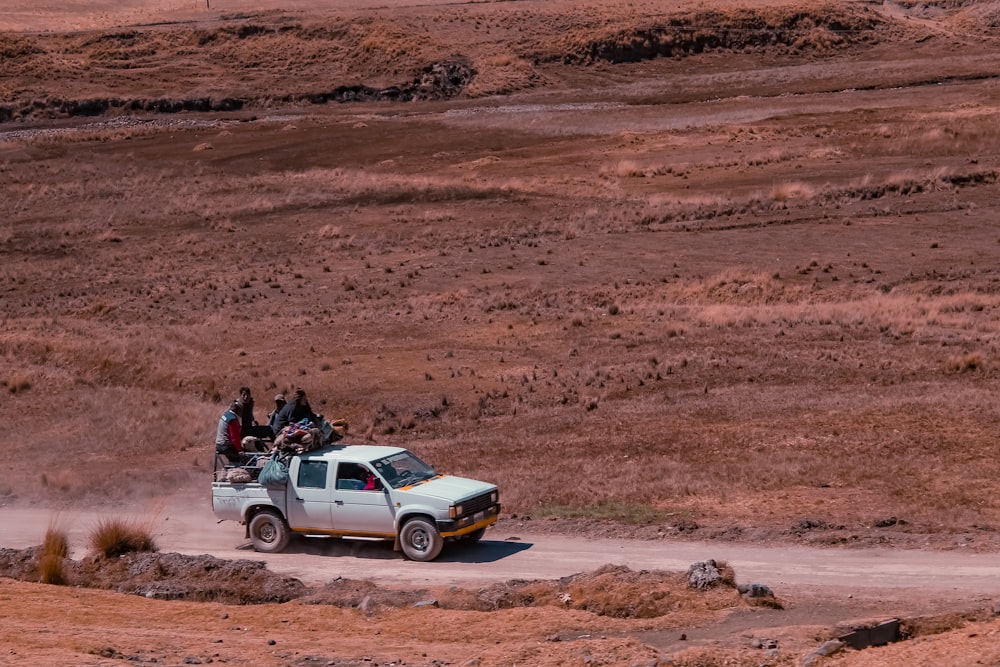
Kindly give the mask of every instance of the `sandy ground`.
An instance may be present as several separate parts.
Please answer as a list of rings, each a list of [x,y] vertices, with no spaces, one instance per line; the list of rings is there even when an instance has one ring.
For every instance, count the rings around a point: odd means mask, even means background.
[[[265,560],[272,571],[293,576],[310,584],[320,584],[340,576],[355,579],[366,577],[376,565],[379,581],[399,585],[482,585],[520,578],[554,579],[597,569],[606,564],[623,565],[634,570],[686,571],[691,563],[711,559],[729,562],[737,571],[741,583],[764,583],[779,590],[816,589],[836,597],[874,597],[892,592],[897,600],[920,593],[974,597],[1000,597],[1000,565],[993,554],[874,549],[827,549],[785,545],[773,546],[690,541],[671,539],[639,540],[578,537],[542,532],[523,522],[507,519],[492,529],[482,544],[452,547],[433,563],[414,563],[393,552],[390,544],[316,538],[301,539],[281,554],[255,554],[240,525],[233,522],[218,523],[205,503],[175,503],[161,510],[152,532],[161,550],[185,554],[208,553],[220,558]],[[23,548],[40,544],[49,525],[65,526],[75,548],[70,557],[85,558],[87,536],[105,513],[35,509],[0,508],[5,548]]]
[[[420,621],[404,610],[383,610],[375,614],[332,609],[301,618],[294,602],[260,612],[205,603],[133,601],[127,596],[81,591],[59,593],[59,587],[6,583],[0,592],[20,600],[7,628],[10,665],[33,659],[54,664],[109,664],[106,659],[170,659],[169,655],[248,660],[253,664],[292,664],[319,649],[332,663],[435,664],[434,660],[479,659],[481,664],[515,664],[518,652],[530,650],[534,664],[559,664],[574,659],[551,647],[552,637],[589,644],[572,655],[592,654],[605,664],[633,664],[637,659],[714,655],[710,660],[753,660],[760,640],[776,642],[781,665],[807,655],[824,641],[858,626],[894,618],[943,630],[966,626],[962,637],[936,636],[937,643],[948,642],[956,666],[981,647],[965,647],[970,636],[996,633],[995,625],[969,631],[970,620],[988,618],[1000,593],[1000,568],[991,554],[874,549],[832,549],[658,540],[603,539],[549,534],[522,523],[503,521],[476,545],[452,546],[434,563],[407,562],[387,544],[300,538],[281,554],[254,554],[239,525],[217,523],[202,501],[195,499],[161,506],[156,516],[117,514],[118,518],[149,524],[158,547],[165,552],[267,562],[268,570],[319,587],[338,580],[373,580],[386,589],[422,590],[424,599],[434,599],[435,592],[525,580],[553,581],[617,564],[633,571],[686,571],[691,563],[712,558],[735,568],[738,583],[763,583],[775,590],[783,609],[733,607],[706,620],[615,621],[596,626],[557,609],[488,613],[496,619],[475,621],[486,630],[493,622],[519,638],[495,644],[473,634],[461,650],[430,629],[458,612],[428,610]],[[74,559],[88,559],[87,536],[108,513],[0,508],[4,548],[24,548],[39,544],[48,527],[67,531]],[[115,631],[112,639],[103,625],[72,615],[75,605],[113,608],[106,623],[122,615],[140,614],[144,620],[134,632]],[[60,630],[42,653],[34,643],[33,617],[53,604],[61,605]],[[403,642],[388,653],[384,644],[360,656],[356,643],[373,633]],[[294,627],[277,632],[251,621],[276,614]],[[59,637],[99,654],[102,660],[91,662]],[[355,629],[324,634],[315,624],[322,622]],[[186,641],[167,641],[162,632],[181,632]],[[245,637],[232,647],[224,636],[234,631]],[[179,614],[202,626],[201,632],[176,619]],[[217,642],[222,645],[206,654],[205,642]],[[913,664],[936,664],[927,654]],[[856,654],[859,658],[846,664],[872,664]],[[264,640],[277,648],[261,651]]]

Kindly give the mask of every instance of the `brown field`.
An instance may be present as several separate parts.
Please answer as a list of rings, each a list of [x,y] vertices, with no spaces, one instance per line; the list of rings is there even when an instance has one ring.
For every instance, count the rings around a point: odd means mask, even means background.
[[[449,472],[497,482],[509,516],[552,517],[558,529],[621,535],[1000,550],[996,386],[1000,373],[1000,78],[1000,3],[727,2],[694,3],[500,2],[422,5],[356,2],[335,11],[314,1],[270,2],[43,3],[15,0],[0,35],[0,418],[5,425],[0,503],[134,508],[176,492],[200,492],[208,483],[216,419],[241,384],[253,388],[261,420],[273,394],[302,386],[325,416],[347,418],[352,439],[402,445]],[[481,664],[582,664],[580,654],[562,646],[483,656]],[[923,656],[859,663],[862,654],[824,664],[936,664]],[[439,656],[421,644],[405,664],[429,664]],[[546,626],[531,617],[502,622]]]

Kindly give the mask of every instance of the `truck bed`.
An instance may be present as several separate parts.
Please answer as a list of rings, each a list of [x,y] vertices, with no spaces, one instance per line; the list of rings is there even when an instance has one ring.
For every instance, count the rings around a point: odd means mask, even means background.
[[[214,513],[219,520],[243,521],[242,511],[246,507],[252,506],[256,500],[261,504],[273,506],[284,512],[285,488],[273,489],[267,488],[256,482],[242,483],[233,483],[222,481],[212,482],[212,500]]]

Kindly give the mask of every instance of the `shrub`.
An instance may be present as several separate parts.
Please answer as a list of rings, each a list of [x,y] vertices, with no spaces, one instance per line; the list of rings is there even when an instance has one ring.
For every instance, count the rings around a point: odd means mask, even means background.
[[[45,535],[40,554],[38,564],[40,581],[47,584],[58,585],[65,585],[67,581],[64,566],[64,559],[69,556],[68,538],[65,532],[54,527],[49,527]]]
[[[10,393],[15,394],[24,393],[31,389],[32,385],[32,379],[25,373],[21,373],[13,376],[8,379],[4,383]]]
[[[46,532],[42,547],[42,553],[46,555],[53,555],[61,558],[65,558],[69,556],[68,537],[64,531],[54,527],[50,527]]]
[[[44,553],[40,556],[38,565],[39,573],[39,579],[41,583],[53,585],[65,585],[67,581],[64,569],[64,559],[54,555]]]
[[[976,351],[959,356],[954,356],[949,359],[948,366],[951,371],[960,373],[964,373],[981,369],[983,364],[982,355]]]
[[[151,530],[148,525],[130,520],[109,518],[100,520],[90,535],[89,542],[93,554],[108,558],[115,558],[131,552],[158,551],[151,534]]]

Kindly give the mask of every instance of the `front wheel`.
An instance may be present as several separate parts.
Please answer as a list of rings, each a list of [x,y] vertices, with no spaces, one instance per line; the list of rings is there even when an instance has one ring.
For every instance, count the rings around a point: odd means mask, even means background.
[[[285,549],[290,541],[290,531],[286,523],[277,513],[265,510],[255,515],[249,525],[249,532],[254,549],[259,552],[268,553],[276,553]]]
[[[440,553],[443,546],[443,540],[436,528],[431,522],[422,518],[412,518],[405,523],[400,533],[400,542],[404,555],[411,560],[423,562],[434,560]]]

